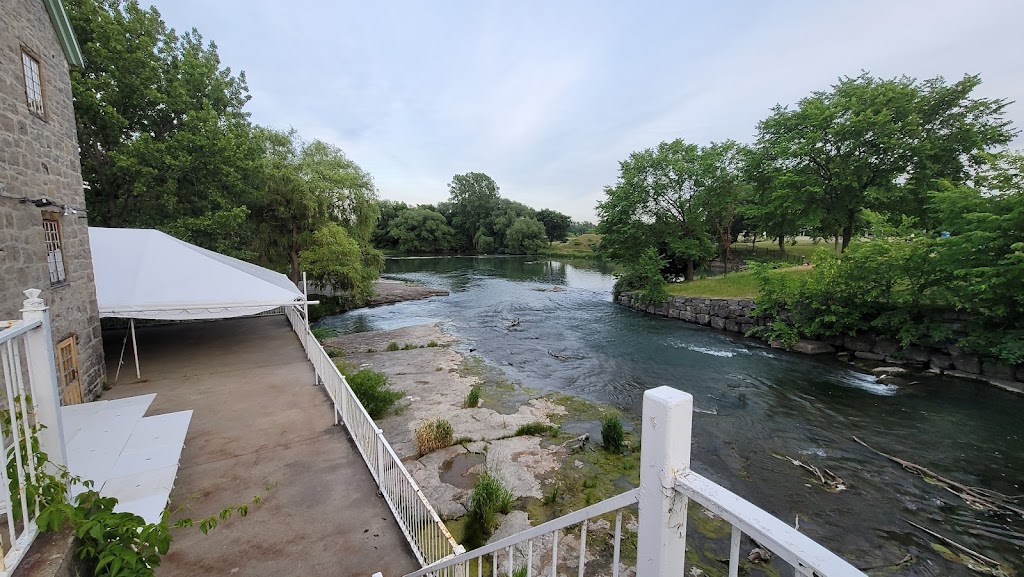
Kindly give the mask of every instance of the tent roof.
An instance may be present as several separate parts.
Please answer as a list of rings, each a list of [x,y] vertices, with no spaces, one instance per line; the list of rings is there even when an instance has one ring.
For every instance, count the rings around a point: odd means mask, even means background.
[[[159,231],[146,229],[121,229],[90,227],[89,232],[100,317],[160,319],[183,319],[224,318],[254,314],[285,305],[304,303],[304,295],[285,275],[184,242]]]

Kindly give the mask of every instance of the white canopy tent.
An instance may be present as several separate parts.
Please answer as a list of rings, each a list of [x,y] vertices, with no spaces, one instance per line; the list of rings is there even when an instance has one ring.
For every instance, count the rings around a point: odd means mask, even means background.
[[[310,303],[305,294],[283,274],[184,242],[159,231],[147,229],[125,229],[90,227],[89,232],[100,318],[129,318],[138,377],[140,375],[134,324],[135,319],[179,320],[228,318],[255,314],[283,306],[305,306]]]

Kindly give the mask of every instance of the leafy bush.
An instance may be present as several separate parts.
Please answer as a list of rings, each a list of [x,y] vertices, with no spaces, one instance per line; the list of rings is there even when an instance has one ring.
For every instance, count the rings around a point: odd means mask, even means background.
[[[436,450],[453,445],[453,427],[446,419],[439,418],[431,420],[426,420],[415,430],[414,440],[420,456],[427,454]]]
[[[548,425],[538,422],[531,422],[518,427],[514,434],[516,436],[540,436],[553,435],[557,433],[558,427]]]
[[[339,334],[337,330],[333,328],[329,327],[320,326],[311,329],[311,333],[318,341],[322,342],[327,339],[337,336]]]
[[[433,340],[432,340],[428,342],[426,346],[431,348],[438,347],[439,345],[437,341]]]
[[[392,390],[386,376],[382,373],[366,369],[357,372],[345,374],[346,380],[356,396],[366,410],[370,417],[374,419],[380,418],[393,408],[398,401],[403,398],[404,393]]]
[[[617,416],[609,416],[602,420],[601,433],[603,446],[607,451],[615,453],[622,453],[624,446],[624,438],[625,434],[622,422]]]
[[[624,291],[633,291],[633,298],[644,305],[661,304],[668,300],[669,296],[666,290],[667,282],[660,272],[666,263],[659,255],[654,247],[646,249],[635,261],[629,263],[623,273],[617,276],[614,286],[614,294],[616,298]]]
[[[477,386],[473,386],[467,395],[464,402],[464,408],[475,408],[479,406],[480,400],[480,388]]]
[[[391,341],[393,342],[389,342],[385,350],[390,352],[392,351],[396,351],[400,350],[400,347],[397,342]]]
[[[515,499],[514,495],[500,480],[489,473],[485,473],[480,477],[471,495],[468,511],[468,520],[463,537],[463,544],[469,549],[477,548],[483,544],[497,526],[497,513],[508,514]]]
[[[402,346],[402,350],[412,350],[417,348],[416,344],[410,343],[405,343],[403,347]]]

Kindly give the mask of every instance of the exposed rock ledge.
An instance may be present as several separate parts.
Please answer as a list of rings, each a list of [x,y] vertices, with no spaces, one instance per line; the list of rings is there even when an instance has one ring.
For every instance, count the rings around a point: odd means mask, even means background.
[[[420,300],[435,296],[446,296],[450,294],[447,290],[434,288],[408,282],[385,279],[379,279],[373,283],[374,295],[369,301],[368,306],[376,306],[414,300]]]

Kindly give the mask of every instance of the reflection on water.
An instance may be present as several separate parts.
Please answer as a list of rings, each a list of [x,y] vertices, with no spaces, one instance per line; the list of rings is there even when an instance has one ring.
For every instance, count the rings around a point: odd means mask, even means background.
[[[665,384],[693,393],[697,407],[708,412],[694,414],[694,468],[785,520],[800,516],[800,529],[864,567],[897,562],[907,553],[923,560],[901,573],[913,575],[972,575],[968,569],[939,558],[925,538],[899,519],[903,517],[947,535],[973,549],[1024,570],[1021,520],[989,518],[966,507],[961,500],[867,451],[851,440],[853,434],[883,451],[905,458],[955,480],[1015,495],[1024,493],[1024,400],[984,384],[938,377],[915,377],[917,383],[903,388],[884,384],[846,364],[773,350],[758,342],[698,326],[637,313],[612,304],[610,290],[614,280],[608,266],[509,257],[388,259],[385,276],[446,288],[451,296],[356,311],[326,319],[324,323],[352,333],[441,321],[470,348],[523,384],[539,389],[562,391],[617,405],[638,415],[644,390]],[[850,490],[831,495],[808,481],[800,469],[773,457],[772,453],[805,459],[828,468],[850,482]],[[521,322],[510,331],[507,327],[513,318]],[[555,284],[568,290],[550,292]]]

